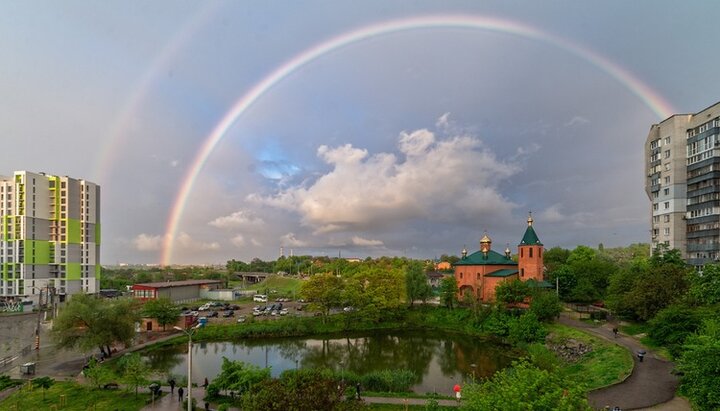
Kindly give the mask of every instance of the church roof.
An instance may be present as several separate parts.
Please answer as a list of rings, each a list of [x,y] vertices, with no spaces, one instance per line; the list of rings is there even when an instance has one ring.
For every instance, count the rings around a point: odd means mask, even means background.
[[[528,225],[528,226],[524,235],[519,245],[543,245],[540,241],[532,226],[533,225]]]
[[[528,280],[527,281],[528,285],[535,288],[555,288],[555,285],[554,285],[549,282],[544,280],[538,281],[534,279],[530,279]]]
[[[489,250],[486,257],[483,252],[479,251],[462,258],[454,264],[459,265],[512,265],[517,266],[516,262],[502,254]]]
[[[507,277],[518,274],[518,270],[516,269],[503,269],[495,271],[494,271],[485,275],[485,277]]]

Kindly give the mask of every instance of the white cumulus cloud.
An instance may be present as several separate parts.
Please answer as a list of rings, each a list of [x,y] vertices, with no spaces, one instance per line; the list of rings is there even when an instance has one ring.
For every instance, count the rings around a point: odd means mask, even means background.
[[[352,238],[352,242],[354,245],[361,246],[382,246],[384,245],[383,241],[379,240],[366,239],[358,236],[353,236]]]
[[[217,242],[213,242],[207,243],[194,240],[188,233],[182,232],[177,238],[176,242],[181,248],[189,250],[196,250],[203,251],[212,250],[216,250],[220,249],[220,244]]]
[[[159,235],[153,235],[141,233],[132,240],[132,242],[135,248],[140,251],[159,251],[162,247],[165,236]]]
[[[506,179],[520,171],[520,167],[513,162],[500,160],[475,137],[464,135],[439,139],[430,130],[423,129],[410,132],[401,132],[397,141],[401,156],[385,152],[371,154],[366,150],[347,144],[333,148],[323,145],[318,148],[317,155],[334,168],[309,184],[287,187],[270,196],[253,195],[248,197],[248,201],[299,213],[303,225],[312,227],[316,233],[347,231],[361,231],[420,218],[432,218],[437,221],[461,221],[468,218],[507,218],[515,205],[501,195],[499,187]]]
[[[255,216],[252,212],[245,210],[239,210],[227,216],[219,217],[209,222],[210,225],[221,228],[234,228],[252,226],[260,226],[264,224],[264,221],[260,218]]]
[[[233,245],[239,248],[242,248],[246,243],[246,242],[243,236],[239,234],[238,235],[234,237],[230,240]]]
[[[304,241],[297,239],[294,233],[290,232],[282,236],[280,239],[282,245],[285,246],[300,247],[304,247],[308,246],[308,243]]]

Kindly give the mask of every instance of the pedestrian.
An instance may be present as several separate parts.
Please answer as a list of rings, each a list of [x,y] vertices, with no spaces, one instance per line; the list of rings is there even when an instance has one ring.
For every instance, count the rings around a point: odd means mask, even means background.
[[[176,383],[173,377],[169,380],[169,384],[171,389],[171,394],[174,394],[174,390]]]
[[[209,384],[208,378],[206,377],[205,377],[203,386],[206,390]]]
[[[357,400],[360,401],[361,399],[361,387],[359,382],[357,383],[356,384],[356,390]]]
[[[617,327],[614,327],[612,330],[613,333],[615,338],[617,338],[618,334],[618,330],[619,331]]]
[[[455,384],[455,385],[453,388],[453,389],[455,393],[457,402],[460,403],[461,399],[461,388],[459,384]]]
[[[183,398],[184,390],[182,387],[179,387],[178,391],[179,397],[179,401],[181,401],[182,403],[184,396]]]
[[[204,405],[205,407],[205,411],[210,411],[210,403],[207,401],[205,401]]]

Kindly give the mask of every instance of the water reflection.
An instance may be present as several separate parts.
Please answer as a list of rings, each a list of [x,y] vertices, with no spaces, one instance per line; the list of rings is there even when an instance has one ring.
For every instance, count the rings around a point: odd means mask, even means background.
[[[374,333],[322,339],[281,338],[269,339],[252,339],[235,342],[199,343],[193,346],[193,375],[195,382],[201,382],[205,377],[212,379],[219,373],[223,356],[233,360],[239,360],[263,367],[270,367],[273,377],[291,368],[328,368],[340,371],[351,371],[358,374],[387,369],[409,369],[416,374],[417,380],[413,390],[417,392],[436,392],[449,393],[454,383],[469,379],[474,374],[475,378],[490,376],[497,370],[508,366],[515,356],[505,347],[464,335],[445,334],[439,337],[436,333],[414,331],[398,332],[375,332]],[[155,350],[146,354],[151,366],[161,372],[170,372],[177,375],[186,375],[186,346],[182,345]]]

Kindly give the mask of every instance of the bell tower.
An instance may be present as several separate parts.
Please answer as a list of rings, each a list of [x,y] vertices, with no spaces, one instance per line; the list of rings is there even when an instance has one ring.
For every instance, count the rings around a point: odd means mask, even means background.
[[[518,247],[518,263],[519,279],[525,281],[532,279],[539,281],[543,281],[543,246],[534,230],[533,225],[534,220],[530,211],[527,221],[528,226],[524,235]]]

